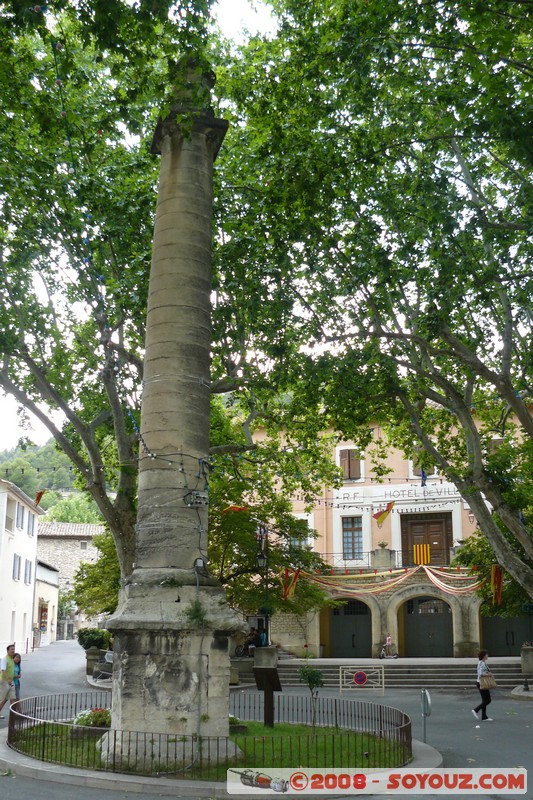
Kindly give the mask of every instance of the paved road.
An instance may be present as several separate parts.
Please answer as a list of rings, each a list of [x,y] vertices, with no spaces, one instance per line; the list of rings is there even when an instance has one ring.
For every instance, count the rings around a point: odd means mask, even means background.
[[[470,711],[477,702],[478,693],[475,689],[447,692],[431,690],[432,712],[426,723],[426,742],[442,753],[445,767],[467,768],[480,767],[524,767],[529,770],[531,786],[527,796],[533,799],[533,701],[516,701],[508,694],[496,690],[490,710],[494,723],[484,723],[478,729]],[[22,696],[87,690],[84,667],[84,652],[77,642],[59,642],[23,657]],[[8,776],[0,776],[0,799],[8,798],[11,794],[35,800],[102,800],[103,790],[82,786],[76,787],[18,776]],[[386,690],[384,696],[374,692],[366,694],[365,698],[400,708],[411,716],[413,723],[413,738],[423,741],[423,722],[421,714],[420,689],[414,690]],[[134,792],[128,787],[113,787],[112,800],[125,800],[130,797],[139,800],[152,800],[157,794],[157,779],[153,779],[153,791],[148,793]],[[199,795],[175,793],[174,797],[191,800]],[[502,800],[514,796],[502,794],[490,796]],[[3,719],[0,723],[0,738],[7,723]],[[337,695],[334,690],[321,690],[323,694]],[[467,795],[453,795],[457,800],[466,800]],[[438,795],[422,795],[437,800]],[[373,795],[374,800],[384,796]],[[484,798],[489,795],[477,795]]]

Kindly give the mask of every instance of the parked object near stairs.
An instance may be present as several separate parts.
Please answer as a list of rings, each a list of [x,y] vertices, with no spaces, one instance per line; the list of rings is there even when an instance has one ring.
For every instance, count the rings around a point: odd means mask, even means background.
[[[391,643],[385,642],[382,646],[379,656],[380,659],[395,659],[399,658],[399,653],[391,653]]]

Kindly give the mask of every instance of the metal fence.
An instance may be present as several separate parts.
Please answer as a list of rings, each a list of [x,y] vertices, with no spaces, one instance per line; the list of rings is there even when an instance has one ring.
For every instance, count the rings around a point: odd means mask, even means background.
[[[64,694],[27,698],[14,704],[11,709],[8,731],[8,744],[12,749],[43,761],[89,769],[149,775],[164,775],[201,780],[225,781],[228,768],[235,766],[263,769],[275,766],[302,766],[320,768],[343,767],[397,767],[407,764],[412,759],[411,719],[404,712],[381,704],[332,698],[318,698],[314,709],[310,697],[279,694],[275,699],[275,718],[277,723],[309,724],[313,718],[317,720],[315,731],[300,735],[284,732],[283,736],[253,735],[237,730],[229,737],[210,737],[175,734],[134,732],[78,726],[71,722],[79,712],[91,708],[102,708],[109,705],[110,693],[96,691],[76,694]],[[262,721],[264,712],[262,694],[238,692],[230,695],[230,712],[241,721]]]
[[[374,570],[382,571],[390,569],[412,568],[420,563],[420,558],[412,548],[404,550],[393,550],[388,548],[379,552],[379,565],[376,565],[375,551],[361,551],[351,556],[343,552],[333,553],[325,553],[317,551],[329,569],[334,573],[355,574],[373,574]],[[439,549],[431,547],[428,551],[429,557],[428,564],[435,567],[450,565],[451,555],[450,549]]]

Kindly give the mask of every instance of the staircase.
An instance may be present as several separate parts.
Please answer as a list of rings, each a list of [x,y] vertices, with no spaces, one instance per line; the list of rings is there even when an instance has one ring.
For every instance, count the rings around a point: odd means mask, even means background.
[[[339,688],[339,667],[343,666],[363,671],[382,666],[385,670],[384,677],[385,688],[408,689],[432,688],[451,692],[475,688],[476,659],[408,659],[389,660],[369,659],[352,660],[344,659],[310,659],[309,664],[323,673],[324,687]],[[490,665],[499,689],[510,690],[524,684],[524,676],[521,670],[520,658],[507,658],[499,660],[491,658]],[[299,668],[307,661],[303,659],[280,659],[278,663],[278,672],[282,687],[298,686],[303,687],[299,680]],[[253,672],[254,660],[250,659],[232,659],[232,666],[238,666],[240,684],[255,684]]]
[[[457,664],[452,660],[435,659],[430,663],[417,663],[415,659],[404,660],[362,660],[360,662],[348,661],[332,663],[325,660],[317,660],[312,665],[323,672],[324,686],[339,687],[339,666],[355,667],[362,670],[383,666],[385,671],[384,676],[385,688],[431,688],[451,691],[475,688],[476,660],[468,660],[465,664],[462,659]],[[524,682],[524,677],[521,671],[520,659],[516,659],[516,663],[511,662],[497,663],[491,661],[491,668],[499,688],[510,690]],[[298,678],[298,671],[302,661],[296,659],[292,661],[284,661],[277,664],[282,686],[301,685]]]

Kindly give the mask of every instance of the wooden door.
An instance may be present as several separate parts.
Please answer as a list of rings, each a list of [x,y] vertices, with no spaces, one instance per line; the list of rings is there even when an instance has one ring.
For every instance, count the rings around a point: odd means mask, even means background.
[[[452,541],[451,514],[433,515],[410,515],[402,519],[402,552],[404,565],[408,566],[414,564],[414,545],[429,545],[430,551],[430,564],[437,566],[449,564],[449,551]]]

